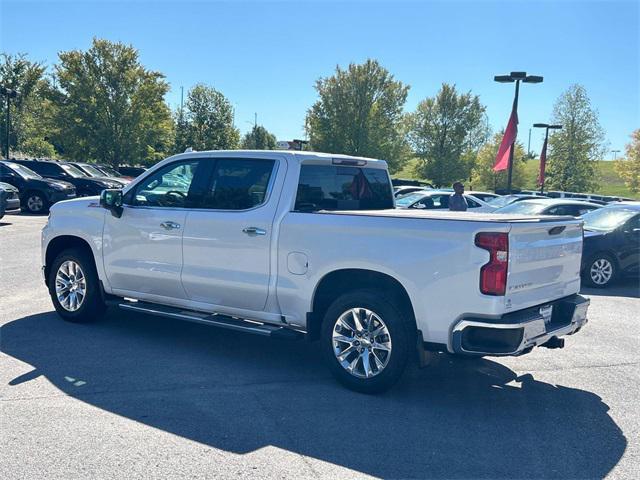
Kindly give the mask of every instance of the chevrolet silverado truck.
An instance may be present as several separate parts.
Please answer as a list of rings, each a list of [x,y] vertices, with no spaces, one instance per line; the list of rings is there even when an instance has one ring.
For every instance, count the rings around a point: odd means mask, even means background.
[[[42,233],[43,272],[55,309],[64,320],[81,323],[99,318],[108,307],[173,318],[277,338],[318,340],[328,368],[346,387],[363,392],[378,392],[390,388],[400,377],[410,359],[423,362],[435,351],[474,356],[523,355],[538,346],[557,348],[564,346],[564,336],[577,332],[587,321],[588,300],[578,295],[583,234],[581,221],[571,217],[503,215],[462,212],[431,212],[395,209],[391,181],[384,160],[307,152],[267,151],[213,151],[178,154],[157,164],[121,190],[105,190],[100,197],[90,197],[55,203]]]

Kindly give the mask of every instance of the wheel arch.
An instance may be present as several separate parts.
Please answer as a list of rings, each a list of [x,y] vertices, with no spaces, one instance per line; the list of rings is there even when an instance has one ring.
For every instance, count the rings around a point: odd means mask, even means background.
[[[89,254],[93,260],[94,264],[97,268],[92,248],[89,243],[84,239],[73,235],[61,235],[51,239],[47,245],[45,256],[44,272],[45,282],[48,285],[50,271],[51,265],[60,252],[69,249],[74,248],[82,250]]]
[[[311,310],[308,315],[307,322],[307,330],[310,339],[314,340],[319,338],[322,321],[328,307],[337,296],[354,290],[365,289],[373,289],[383,291],[387,297],[398,305],[409,320],[413,328],[417,328],[414,308],[406,288],[395,278],[388,274],[372,270],[356,268],[346,268],[332,271],[324,275],[316,286],[312,299]]]

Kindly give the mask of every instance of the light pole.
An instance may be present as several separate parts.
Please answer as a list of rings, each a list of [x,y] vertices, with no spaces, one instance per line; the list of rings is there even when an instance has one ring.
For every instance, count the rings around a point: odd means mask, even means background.
[[[0,87],[0,94],[6,96],[6,127],[5,150],[5,157],[7,160],[11,157],[9,156],[10,150],[9,146],[10,142],[10,99],[18,97],[18,91],[1,86]]]
[[[614,162],[617,158],[617,154],[620,153],[620,150],[613,150],[611,151],[614,155]]]
[[[520,82],[529,83],[539,83],[543,82],[543,76],[529,75],[525,72],[512,72],[508,75],[500,75],[494,76],[494,81],[501,83],[516,83],[514,100],[513,105],[513,110],[517,116],[517,111],[519,95],[519,90]],[[509,156],[508,175],[507,194],[511,193],[513,162],[514,149],[515,139],[511,146]]]
[[[561,129],[563,125],[554,124],[550,125],[545,123],[536,123],[532,126],[535,128],[545,128],[545,138],[543,146],[543,150],[541,153],[541,158],[540,177],[539,175],[540,183],[540,193],[542,194],[544,190],[544,168],[546,164],[546,156],[548,137],[550,129]]]

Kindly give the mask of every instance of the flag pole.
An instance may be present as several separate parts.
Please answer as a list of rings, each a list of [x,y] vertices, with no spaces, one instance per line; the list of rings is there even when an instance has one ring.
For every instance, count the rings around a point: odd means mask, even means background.
[[[513,160],[516,141],[515,137],[511,146],[509,154],[508,173],[507,193],[510,194],[512,193],[512,180],[513,164]],[[517,109],[518,105],[519,91],[520,79],[516,79],[515,94],[513,107],[513,111],[515,111],[517,117]]]
[[[541,166],[540,173],[541,179],[540,190],[540,194],[544,194],[544,186],[545,180],[546,174],[545,176],[542,170],[542,164]],[[549,131],[549,127],[547,127],[546,130],[545,134],[544,147],[545,149],[543,153],[544,153],[545,161],[546,163],[546,151],[548,139]]]

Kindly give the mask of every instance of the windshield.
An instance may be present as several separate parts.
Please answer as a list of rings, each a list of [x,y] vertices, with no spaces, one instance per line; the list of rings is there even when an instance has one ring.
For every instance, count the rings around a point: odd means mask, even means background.
[[[584,228],[588,230],[603,231],[609,231],[613,230],[625,222],[632,217],[637,214],[637,211],[623,208],[602,208],[591,211],[582,217],[584,221]]]
[[[22,165],[14,163],[6,163],[5,165],[12,170],[25,179],[43,179],[40,175],[28,168]]]
[[[540,213],[546,208],[546,204],[542,203],[523,201],[515,202],[500,208],[495,211],[495,213],[512,213],[530,215],[535,215]]]
[[[64,171],[72,177],[77,178],[87,177],[88,175],[85,174],[80,170],[78,168],[71,165],[65,164],[61,164],[60,166],[62,167]]]
[[[425,196],[423,193],[412,193],[407,195],[406,195],[396,199],[396,205],[403,206],[408,206],[419,200]]]
[[[111,167],[107,166],[102,166],[98,167],[102,172],[108,176],[115,177],[119,177],[122,175],[121,174]]]
[[[99,170],[91,165],[83,164],[82,166],[81,164],[81,169],[88,174],[93,177],[104,177],[104,173]]]

